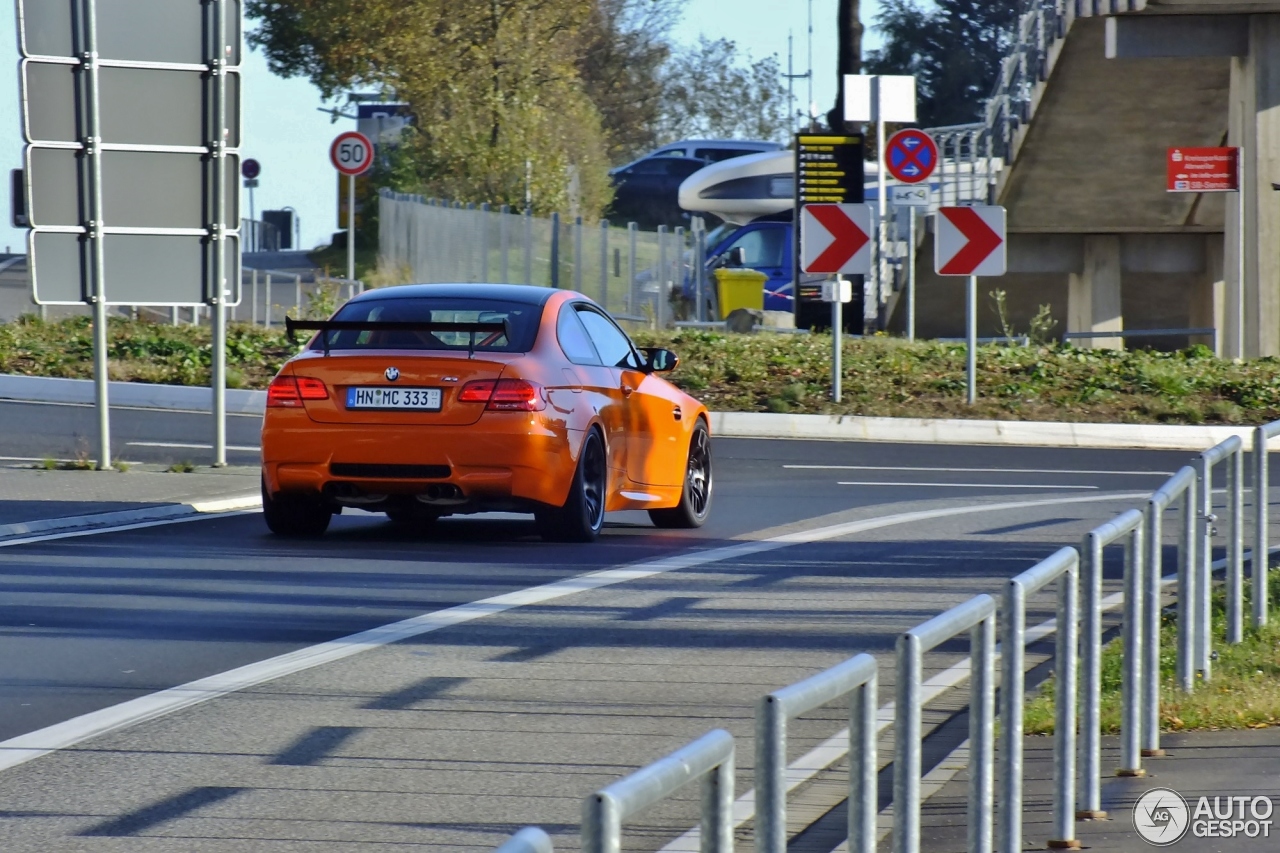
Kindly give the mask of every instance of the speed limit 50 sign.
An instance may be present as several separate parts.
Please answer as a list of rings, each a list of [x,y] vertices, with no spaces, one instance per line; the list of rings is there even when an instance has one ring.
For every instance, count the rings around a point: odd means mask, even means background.
[[[332,164],[342,174],[351,176],[358,175],[368,170],[373,160],[373,144],[364,134],[354,131],[348,131],[337,136],[331,146],[330,155]]]

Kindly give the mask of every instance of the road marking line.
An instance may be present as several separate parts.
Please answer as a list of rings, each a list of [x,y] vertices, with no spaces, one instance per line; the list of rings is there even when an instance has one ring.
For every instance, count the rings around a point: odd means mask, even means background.
[[[132,441],[126,442],[126,446],[178,449],[209,450],[213,447],[209,444],[166,442]],[[261,452],[260,446],[247,446],[227,445],[227,451]]]
[[[961,483],[925,482],[850,481],[839,481],[837,485],[854,486],[909,486],[951,488],[1025,489],[1046,490],[1096,490],[1100,487],[1093,485],[1028,484]]]
[[[542,604],[579,593],[713,563],[777,550],[793,544],[813,543],[902,524],[965,515],[1075,503],[1146,499],[1146,491],[1114,494],[1009,502],[909,512],[833,525],[596,571],[416,616],[216,674],[83,715],[0,742],[0,771],[7,769],[86,740],[167,715],[222,696],[394,643],[526,606]],[[43,537],[51,539],[105,532],[100,530]],[[155,526],[158,522],[124,528]]]
[[[963,473],[1062,474],[1100,475],[1159,476],[1171,476],[1176,472],[1153,471],[1080,470],[1070,469],[980,468],[922,467],[896,466],[823,465],[784,464],[783,469],[806,470],[839,470],[931,472]]]

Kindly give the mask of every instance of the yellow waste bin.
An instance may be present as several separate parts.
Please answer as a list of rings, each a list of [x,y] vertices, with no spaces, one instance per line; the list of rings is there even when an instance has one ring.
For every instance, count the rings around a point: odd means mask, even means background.
[[[753,269],[733,268],[721,268],[714,271],[716,281],[720,316],[725,319],[734,310],[742,308],[762,311],[764,300],[764,286],[768,279],[767,274]]]

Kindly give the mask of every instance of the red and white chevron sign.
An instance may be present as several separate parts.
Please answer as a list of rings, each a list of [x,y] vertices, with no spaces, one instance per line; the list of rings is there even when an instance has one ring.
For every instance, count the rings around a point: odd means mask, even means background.
[[[957,276],[1003,276],[1006,272],[1006,211],[1001,206],[973,206],[969,207],[940,207],[935,220],[935,269],[938,275]]]
[[[866,204],[806,204],[801,208],[800,229],[801,271],[808,273],[831,274],[865,274],[871,271],[870,235],[872,230],[871,207]]]

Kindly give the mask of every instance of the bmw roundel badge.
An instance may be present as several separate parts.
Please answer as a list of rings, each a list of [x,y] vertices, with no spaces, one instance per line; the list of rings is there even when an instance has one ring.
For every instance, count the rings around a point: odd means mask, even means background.
[[[397,367],[392,366],[387,368],[384,374],[387,380],[392,382],[397,381],[400,376],[400,372]]]

